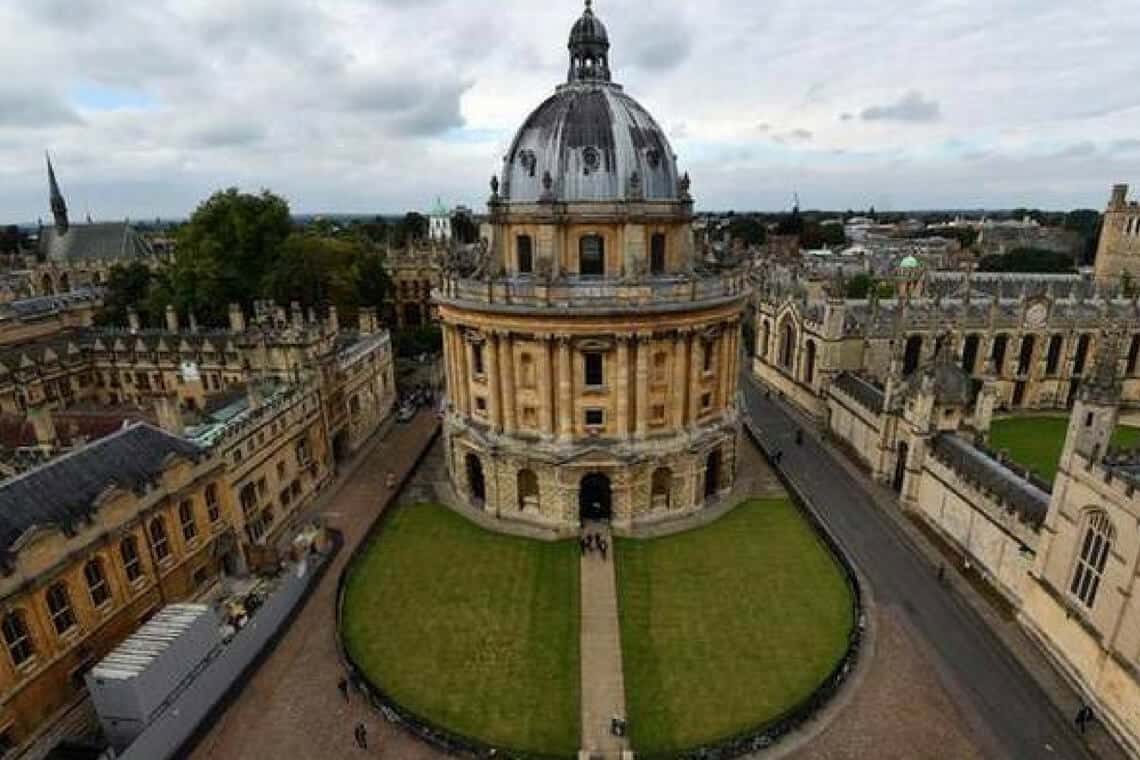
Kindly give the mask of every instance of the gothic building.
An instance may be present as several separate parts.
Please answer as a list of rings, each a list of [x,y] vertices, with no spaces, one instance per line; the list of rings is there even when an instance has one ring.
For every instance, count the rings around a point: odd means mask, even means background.
[[[749,288],[742,269],[732,262],[699,258],[694,246],[688,175],[681,175],[667,137],[647,111],[611,80],[608,33],[588,4],[570,32],[568,79],[524,121],[505,156],[501,181],[492,178],[489,206],[490,241],[472,253],[456,252],[445,261],[437,301],[443,326],[449,405],[444,426],[449,469],[454,489],[474,506],[505,518],[567,531],[585,518],[611,518],[618,529],[693,512],[723,495],[733,484],[739,422],[735,403],[740,319]]]
[[[1134,201],[1127,201],[1128,185],[1119,183],[1113,187],[1109,203],[1105,212],[1094,267],[1095,275],[1099,283],[1106,286],[1119,286],[1125,273],[1134,280],[1140,276],[1140,206]]]

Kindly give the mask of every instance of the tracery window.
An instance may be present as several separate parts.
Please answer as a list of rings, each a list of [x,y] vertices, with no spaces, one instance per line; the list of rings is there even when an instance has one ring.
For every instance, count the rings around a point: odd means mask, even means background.
[[[1070,592],[1087,607],[1091,608],[1095,601],[1115,533],[1107,514],[1101,510],[1094,510],[1087,514],[1084,534],[1070,586]]]

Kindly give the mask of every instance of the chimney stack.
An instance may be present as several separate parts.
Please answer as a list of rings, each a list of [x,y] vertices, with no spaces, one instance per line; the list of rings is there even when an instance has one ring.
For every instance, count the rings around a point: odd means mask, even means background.
[[[185,432],[176,393],[156,395],[154,399],[154,406],[158,425],[167,432],[180,437]]]
[[[49,409],[44,406],[31,407],[27,414],[27,418],[32,424],[37,444],[42,451],[50,453],[57,445],[58,440],[53,418]]]
[[[339,332],[339,322],[337,309],[335,305],[330,305],[328,311],[328,322],[329,330],[334,333]]]
[[[133,305],[127,307],[128,325],[129,329],[132,334],[138,333],[140,331],[141,327],[140,319],[137,311]]]
[[[199,332],[199,326],[195,314],[191,311],[188,315],[189,329],[192,334],[195,334]]]
[[[239,303],[229,303],[229,317],[230,331],[233,333],[244,333],[246,330],[245,316]]]
[[[1115,184],[1112,189],[1112,193],[1109,206],[1112,210],[1123,209],[1126,205],[1126,200],[1129,185],[1125,184]]]
[[[168,332],[177,333],[179,332],[179,321],[177,312],[175,308],[172,304],[168,304],[165,311],[166,327]]]
[[[293,326],[298,329],[303,329],[304,325],[304,314],[300,302],[296,301],[292,301],[290,305],[291,317]]]
[[[359,332],[363,335],[369,335],[376,331],[376,310],[372,307],[361,307],[359,310]]]

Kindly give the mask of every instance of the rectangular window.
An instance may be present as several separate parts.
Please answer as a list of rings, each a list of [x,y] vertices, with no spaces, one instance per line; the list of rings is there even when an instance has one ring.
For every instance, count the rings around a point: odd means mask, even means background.
[[[46,598],[53,626],[57,634],[63,634],[72,629],[76,622],[65,583],[59,582],[50,587],[47,591]]]
[[[604,411],[601,409],[587,409],[585,412],[585,425],[593,427],[602,426],[604,423]]]
[[[88,562],[83,569],[91,600],[94,606],[98,607],[108,600],[110,596],[101,561],[97,558]]]
[[[712,393],[704,393],[701,398],[701,404],[703,409],[709,409],[712,404]]]
[[[182,533],[185,540],[189,542],[193,540],[197,535],[197,527],[193,512],[192,502],[188,500],[183,500],[179,506],[179,516]]]
[[[654,423],[662,423],[665,419],[666,408],[664,404],[654,404],[652,411],[652,418]]]
[[[666,265],[666,239],[664,234],[658,233],[654,233],[651,239],[650,264],[650,270],[651,274],[658,275],[665,273]]]
[[[473,370],[475,376],[481,376],[485,374],[483,351],[483,347],[482,344],[472,344]]]
[[[475,407],[478,412],[486,412],[487,406],[486,399],[482,397],[475,397]]]
[[[585,377],[584,382],[587,387],[599,387],[604,385],[604,358],[602,353],[598,352],[589,352],[584,354]]]
[[[5,643],[14,665],[18,667],[34,655],[34,647],[22,612],[17,609],[5,615],[2,626]]]
[[[521,274],[531,274],[533,271],[533,259],[532,238],[528,235],[520,235],[516,237],[517,259],[518,272]]]
[[[703,368],[703,372],[708,373],[713,372],[714,350],[714,346],[712,342],[707,341],[702,343],[703,351],[703,356],[702,360]]]
[[[310,462],[312,457],[308,439],[306,437],[297,442],[295,448],[296,459],[299,467],[307,466]]]
[[[583,276],[604,276],[605,272],[604,247],[604,239],[597,235],[588,235],[581,238],[579,244],[579,274]]]
[[[205,498],[207,509],[208,518],[211,524],[219,522],[220,517],[220,505],[218,495],[218,489],[216,483],[210,483],[205,490]]]
[[[123,563],[124,571],[128,581],[132,583],[142,576],[142,569],[137,547],[137,543],[134,537],[127,537],[120,543],[120,553]]]
[[[162,561],[169,556],[170,552],[169,548],[168,539],[164,524],[161,518],[156,518],[150,522],[149,528],[152,546],[154,554],[158,561]]]
[[[239,500],[243,513],[248,517],[256,507],[258,502],[256,487],[253,483],[247,483],[241,487],[239,494]]]

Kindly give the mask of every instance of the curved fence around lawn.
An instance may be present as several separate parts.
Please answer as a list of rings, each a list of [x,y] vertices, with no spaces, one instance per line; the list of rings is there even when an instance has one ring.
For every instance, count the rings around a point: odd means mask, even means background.
[[[853,624],[844,654],[813,693],[804,700],[778,717],[753,728],[741,732],[729,738],[683,751],[659,755],[643,755],[644,758],[677,758],[681,760],[727,760],[770,747],[817,716],[834,698],[854,671],[863,644],[866,626],[866,619],[860,582],[852,564],[801,491],[773,461],[771,453],[755,429],[752,421],[745,416],[745,429],[763,453],[789,494],[794,505],[813,527],[842,571],[852,595]]]
[[[439,433],[437,427],[437,432],[419,454],[415,463],[391,492],[391,501],[385,505],[365,536],[356,547],[338,578],[336,603],[337,647],[347,672],[350,684],[360,694],[388,721],[398,725],[423,741],[447,753],[461,757],[476,758],[493,758],[505,760],[559,760],[561,756],[530,753],[497,746],[450,730],[404,707],[378,684],[372,681],[353,659],[344,642],[343,633],[344,604],[347,584],[362,555],[371,545],[374,539],[383,529],[393,510],[395,495],[399,494],[415,472],[421,460],[425,457]]]

